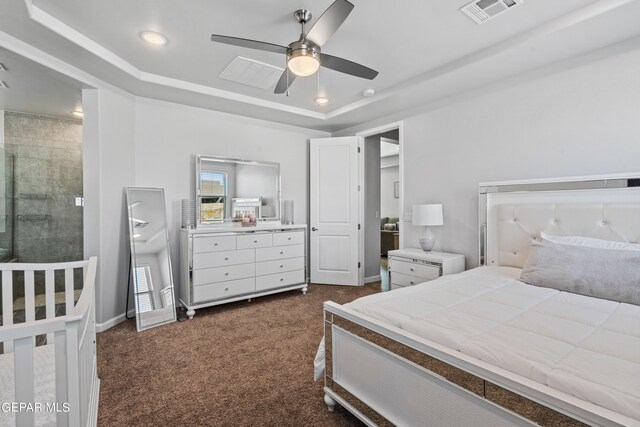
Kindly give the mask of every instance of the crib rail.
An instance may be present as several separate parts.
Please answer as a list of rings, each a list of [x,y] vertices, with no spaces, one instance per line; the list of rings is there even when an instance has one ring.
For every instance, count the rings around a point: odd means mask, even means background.
[[[54,344],[56,426],[83,426],[96,424],[99,381],[97,377],[95,343],[95,278],[97,259],[93,257],[88,261],[48,264],[0,264],[2,275],[2,293],[3,325],[0,329],[0,342],[4,342],[4,353],[13,353],[15,387],[14,402],[36,403],[34,364],[35,336],[47,335],[47,344]],[[13,275],[14,271],[24,271],[24,299],[25,323],[13,323]],[[45,284],[46,315],[44,319],[36,320],[36,299],[34,283],[34,272],[44,272]],[[58,269],[64,271],[64,297],[65,315],[56,317],[55,273]],[[17,411],[14,419],[17,426],[34,426],[36,422],[34,411]],[[82,291],[78,300],[74,303],[74,271],[82,267],[84,280]]]

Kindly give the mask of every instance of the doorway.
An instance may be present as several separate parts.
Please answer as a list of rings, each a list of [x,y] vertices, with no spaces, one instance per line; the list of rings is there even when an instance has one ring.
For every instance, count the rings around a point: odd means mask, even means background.
[[[388,290],[388,252],[402,247],[402,189],[401,122],[357,134],[364,137],[363,149],[365,154],[361,158],[361,167],[364,172],[362,182],[364,188],[361,192],[361,221],[363,225],[362,240],[362,256],[364,267],[364,283],[370,283],[380,281],[381,290]]]

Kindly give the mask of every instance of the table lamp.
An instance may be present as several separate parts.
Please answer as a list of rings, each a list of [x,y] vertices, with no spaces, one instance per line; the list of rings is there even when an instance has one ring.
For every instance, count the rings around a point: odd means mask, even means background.
[[[423,250],[428,252],[433,249],[435,242],[435,237],[429,228],[429,226],[436,226],[443,225],[443,215],[442,204],[424,204],[420,205],[414,205],[412,215],[412,225],[425,226],[425,229],[419,241]]]

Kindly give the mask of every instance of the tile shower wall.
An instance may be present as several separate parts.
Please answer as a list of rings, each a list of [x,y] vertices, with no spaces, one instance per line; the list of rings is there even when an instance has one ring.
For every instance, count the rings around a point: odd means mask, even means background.
[[[74,121],[9,112],[5,112],[5,154],[14,156],[14,239],[13,256],[20,262],[61,262],[83,259],[83,208],[75,205],[75,198],[83,195],[82,166],[82,125]]]

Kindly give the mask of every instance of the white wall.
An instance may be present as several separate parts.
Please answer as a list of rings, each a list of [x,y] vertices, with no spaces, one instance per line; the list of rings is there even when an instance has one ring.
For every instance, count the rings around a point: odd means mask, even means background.
[[[99,257],[96,284],[96,323],[111,325],[119,320],[119,316],[124,313],[128,277],[129,245],[125,205],[124,186],[135,185],[134,162],[134,123],[135,107],[134,98],[105,89],[83,89],[83,109],[85,116],[83,123],[84,162],[83,172],[85,206],[84,211],[84,244],[85,258],[95,255]]]
[[[135,185],[164,188],[167,203],[173,273],[177,293],[179,282],[179,243],[178,236],[181,219],[181,199],[195,197],[195,155],[199,154],[253,160],[280,162],[282,200],[294,200],[295,223],[308,223],[308,140],[312,137],[327,137],[328,133],[272,123],[193,107],[141,98],[137,98],[135,117]]]
[[[389,156],[381,159],[380,180],[380,205],[381,217],[400,217],[399,212],[400,212],[399,199],[394,197],[394,182],[399,181],[399,173],[398,156]]]
[[[478,264],[477,243],[477,185],[483,181],[550,177],[640,171],[640,49],[601,56],[597,61],[564,68],[559,72],[528,79],[517,85],[512,82],[491,92],[457,100],[446,106],[403,119],[404,212],[410,212],[413,203],[444,203],[444,226],[432,228],[437,237],[436,249],[465,254],[468,268]],[[405,247],[419,247],[418,238],[419,229],[406,222],[401,225]],[[380,119],[337,134],[342,135],[376,127],[385,121]],[[399,120],[394,116],[385,123]]]

